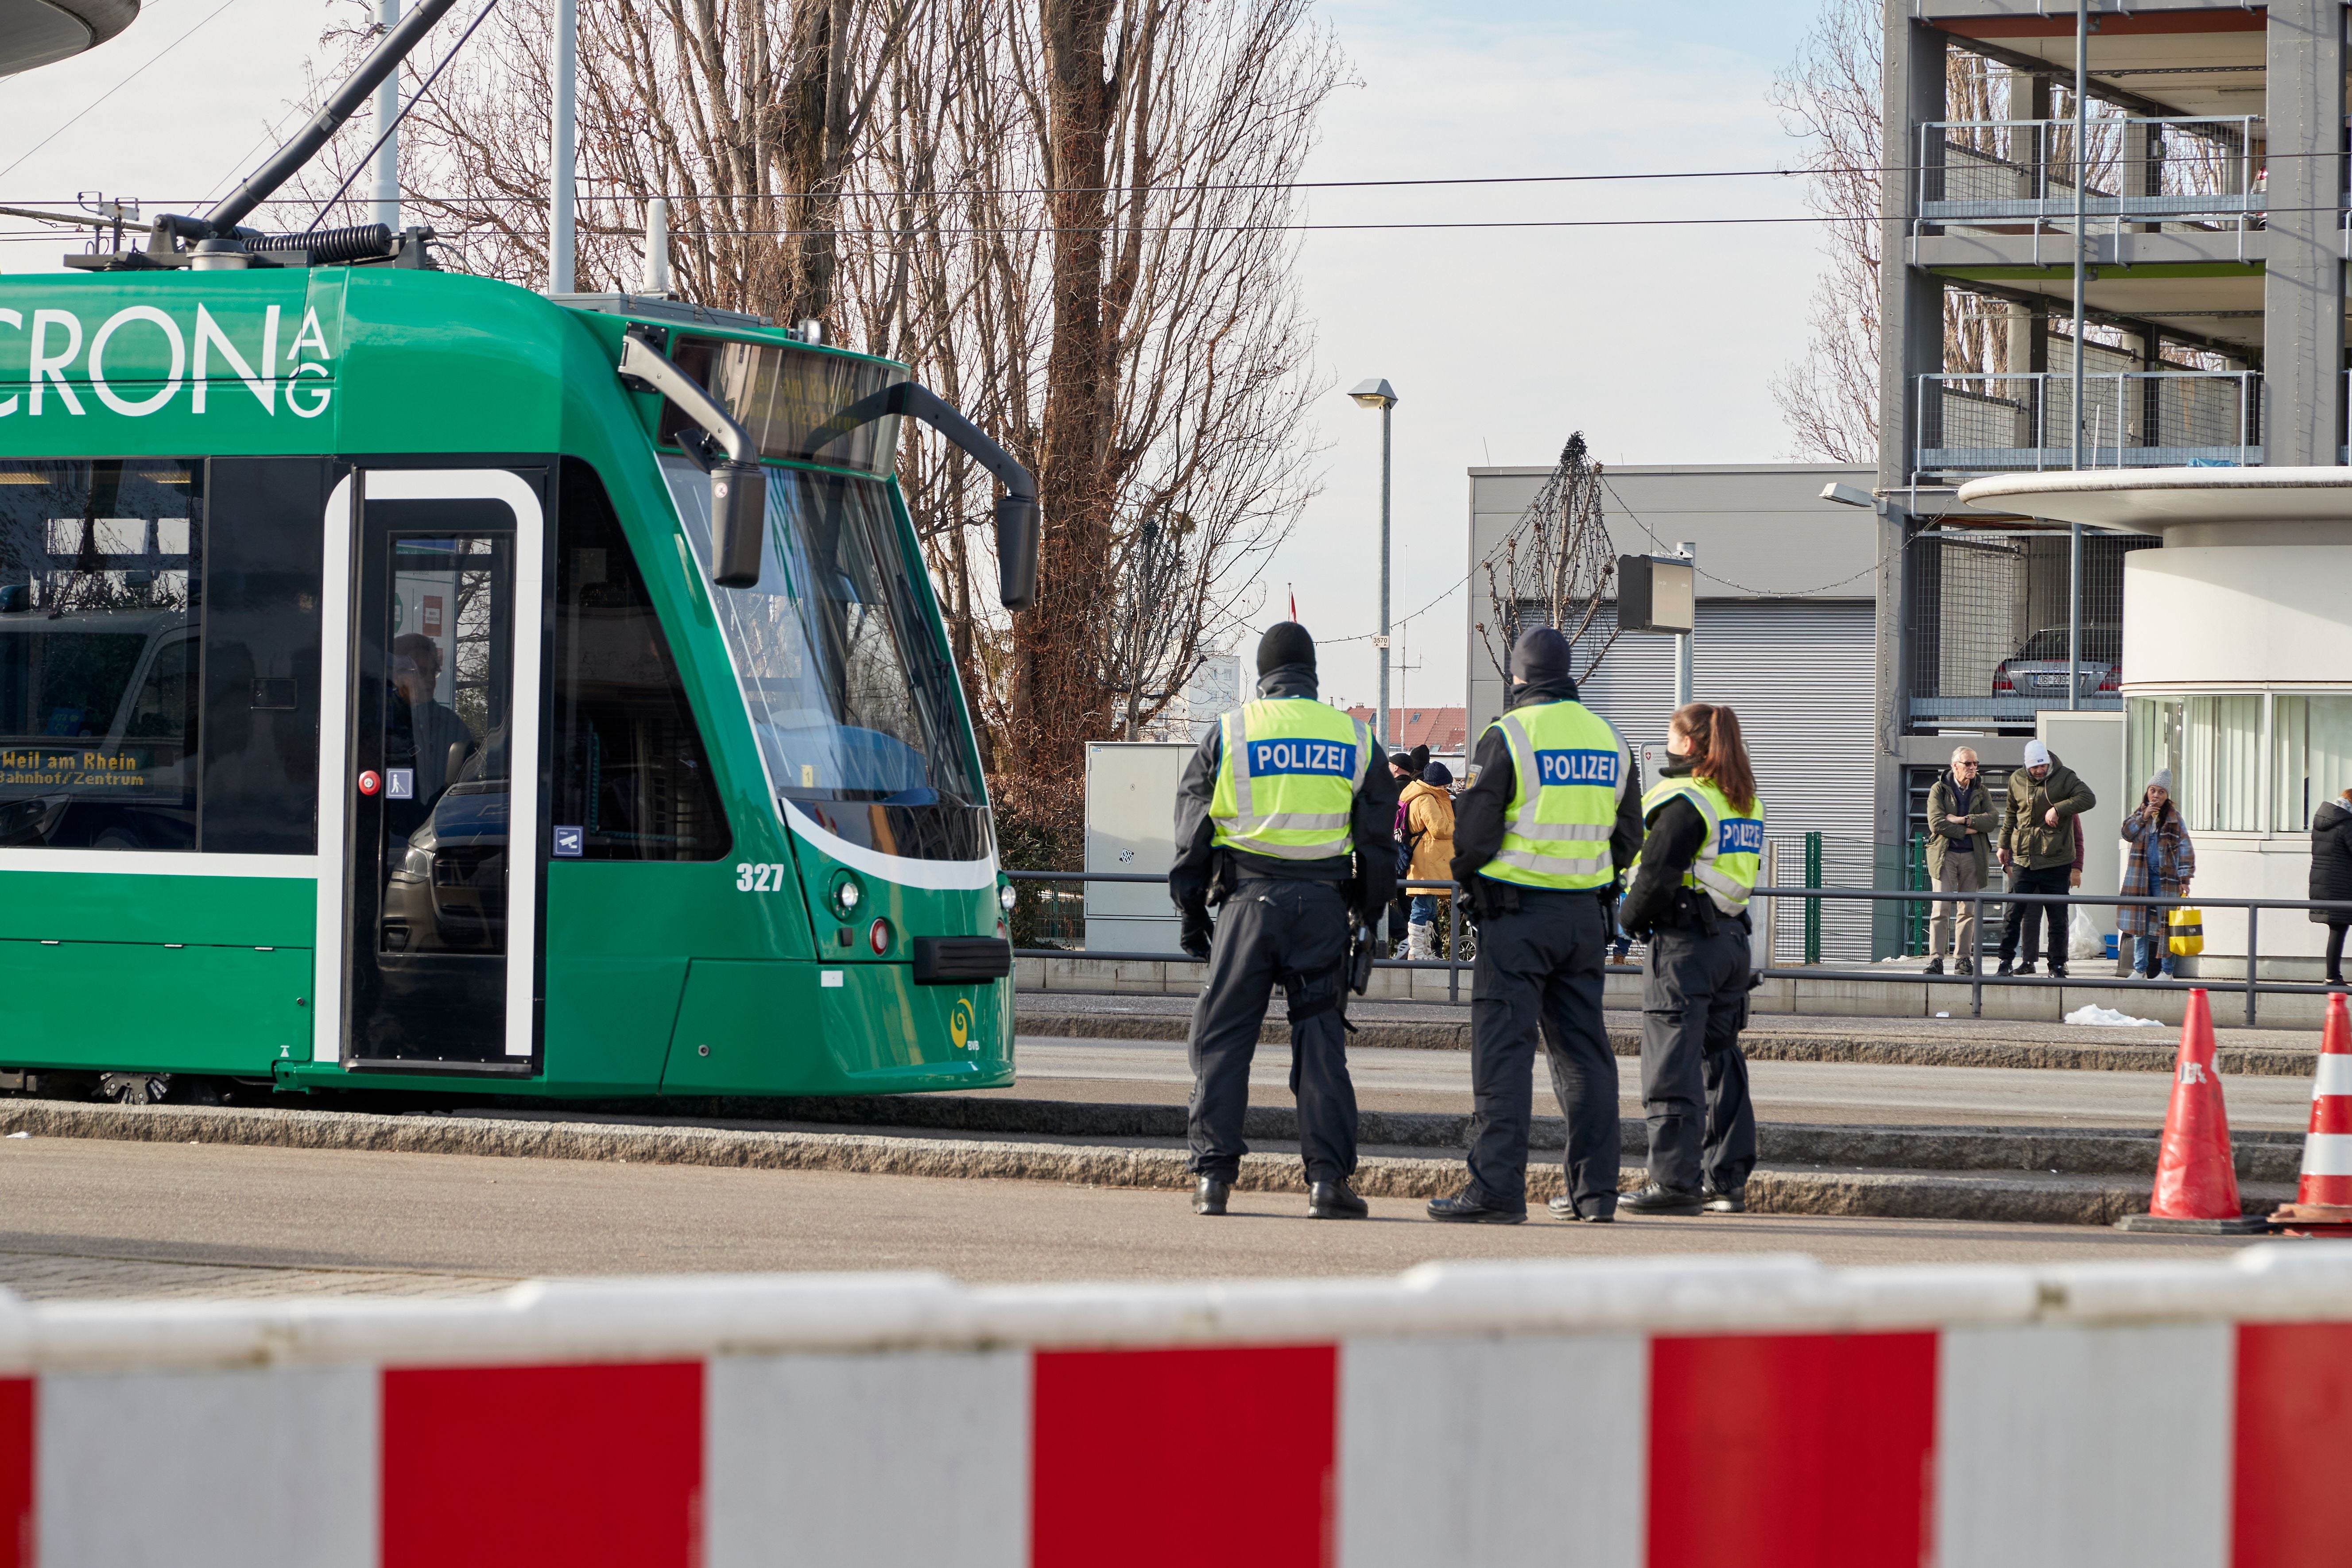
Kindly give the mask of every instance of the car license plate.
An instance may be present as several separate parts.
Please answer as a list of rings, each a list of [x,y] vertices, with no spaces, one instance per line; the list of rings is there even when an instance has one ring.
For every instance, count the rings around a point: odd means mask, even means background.
[[[2035,684],[2040,687],[2048,688],[2055,687],[2062,688],[2067,684],[2067,679],[2064,675],[2046,674],[2034,677]]]

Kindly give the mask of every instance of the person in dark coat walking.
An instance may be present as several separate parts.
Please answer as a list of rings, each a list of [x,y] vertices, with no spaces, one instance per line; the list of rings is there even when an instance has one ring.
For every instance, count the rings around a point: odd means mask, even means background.
[[[2347,788],[2337,799],[2324,803],[2315,811],[2311,824],[2312,849],[2308,898],[2312,900],[2342,900],[2352,906],[2352,788]],[[2327,925],[2326,981],[2331,984],[2343,985],[2342,957],[2347,926],[2352,924],[2352,907],[2309,911],[2312,921]]]

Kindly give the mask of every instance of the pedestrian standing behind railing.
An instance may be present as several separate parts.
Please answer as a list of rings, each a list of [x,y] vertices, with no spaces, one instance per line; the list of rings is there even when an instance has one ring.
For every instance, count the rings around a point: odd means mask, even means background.
[[[2339,798],[2321,804],[2311,821],[2312,854],[2308,897],[2314,902],[2352,900],[2352,788],[2347,788]],[[2329,984],[2345,985],[2341,964],[2347,924],[2352,924],[2352,909],[2311,910],[2310,920],[2327,926],[2326,980]]]
[[[1400,880],[1449,882],[1454,854],[1454,804],[1447,787],[1452,782],[1451,771],[1442,763],[1429,762],[1418,779],[1405,785],[1401,795],[1411,846],[1407,876]],[[1438,912],[1448,893],[1436,889],[1410,889],[1409,944],[1404,956],[1419,961],[1433,961],[1436,956],[1434,936]]]
[[[1936,891],[1953,893],[1979,892],[1985,887],[1990,866],[1991,843],[2000,817],[1980,776],[1977,753],[1969,747],[1955,749],[1948,770],[1931,786],[1927,811],[1928,835],[1927,858]],[[1955,955],[1954,973],[1972,975],[1979,949],[1977,901],[1954,900],[1935,903],[1930,927],[1928,974],[1944,973],[1944,957],[1948,946]]]
[[[2037,740],[2026,742],[2023,767],[2011,773],[1997,849],[2012,894],[2063,894],[2068,891],[2078,853],[2072,819],[2096,806],[2095,792]],[[2046,921],[2050,934],[2050,973],[2065,979],[2066,916],[2064,904],[2012,900],[2005,921],[1999,951],[1999,974],[2032,975],[2039,957],[2042,925]],[[2022,940],[2022,963],[2012,964]]]
[[[2178,900],[2186,897],[2195,871],[2195,848],[2171,794],[2172,773],[2160,769],[2147,785],[2137,808],[2121,823],[2121,838],[2129,847],[2120,892],[2126,895]],[[2170,951],[2165,907],[2126,904],[2118,907],[2118,933],[2132,940],[2132,973],[2145,977],[2175,977],[2177,960]]]

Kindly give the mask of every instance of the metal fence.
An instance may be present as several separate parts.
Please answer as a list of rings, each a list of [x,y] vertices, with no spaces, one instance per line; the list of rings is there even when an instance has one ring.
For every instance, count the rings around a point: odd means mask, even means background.
[[[2263,459],[2260,414],[2261,374],[2252,371],[2161,371],[2084,372],[2082,468],[2261,464]],[[1930,373],[1918,376],[1914,467],[1918,479],[2074,468],[2074,377],[2069,370],[2013,373]]]
[[[1916,533],[1906,545],[1906,602],[1913,609],[1903,633],[1909,717],[1927,729],[1951,724],[2030,725],[2039,710],[2068,708],[2066,658],[2072,576],[2069,537],[2056,531],[1936,529]],[[2076,674],[2080,707],[2096,710],[2119,710],[2124,560],[2133,551],[2160,544],[2154,536],[2085,532],[2082,575],[2083,663]]]
[[[1987,922],[2015,903],[2061,907],[2054,940],[2063,952],[2068,921],[2063,911],[2075,907],[2170,909],[2188,900],[2115,894],[2029,894],[1990,889],[1967,893],[1767,883],[1754,889],[1752,908],[1769,958],[1757,971],[1766,979],[1843,980],[1968,988],[1971,1016],[1981,1016],[1985,988],[2066,986],[2242,994],[2244,1026],[2258,1026],[2258,995],[2324,994],[2342,987],[2260,977],[2260,914],[2280,910],[2300,916],[2319,909],[2341,910],[2352,923],[2352,903],[2196,898],[2193,905],[2202,910],[2243,910],[2247,916],[2247,946],[2242,978],[2149,979],[2136,975],[2098,978],[1986,974]],[[1969,975],[1778,963],[1778,928],[1818,932],[1828,910],[1842,904],[1894,908],[1901,925],[1910,906],[1957,901],[1973,906],[1977,947]],[[1447,973],[1447,1002],[1459,1003],[1461,972],[1475,968],[1475,921],[1467,916],[1458,883],[1414,880],[1402,885],[1411,891],[1447,891],[1448,956],[1433,960],[1375,958],[1375,968]],[[1184,954],[1015,946],[1016,958],[1084,958],[1113,962],[1205,963]],[[1043,887],[1089,882],[1164,883],[1165,877],[1148,874],[1007,870],[1009,880]]]
[[[2210,231],[2258,227],[2267,205],[2260,150],[2265,135],[2262,116],[2132,118],[2100,117],[2092,121],[2083,153],[2078,159],[2072,120],[1945,121],[1918,127],[1919,179],[1916,222],[1948,227],[2070,232],[2076,219],[2079,184],[2083,222],[2157,231],[2167,226]]]

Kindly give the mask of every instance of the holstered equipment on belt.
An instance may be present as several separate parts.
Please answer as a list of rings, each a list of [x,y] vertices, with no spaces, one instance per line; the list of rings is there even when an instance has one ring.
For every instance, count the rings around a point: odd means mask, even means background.
[[[1372,973],[1378,941],[1375,931],[1369,925],[1357,921],[1352,928],[1347,978],[1347,990],[1358,995],[1366,994]]]
[[[1211,853],[1211,875],[1205,895],[1205,902],[1211,908],[1220,907],[1233,896],[1238,886],[1238,868],[1230,851],[1216,849]]]

